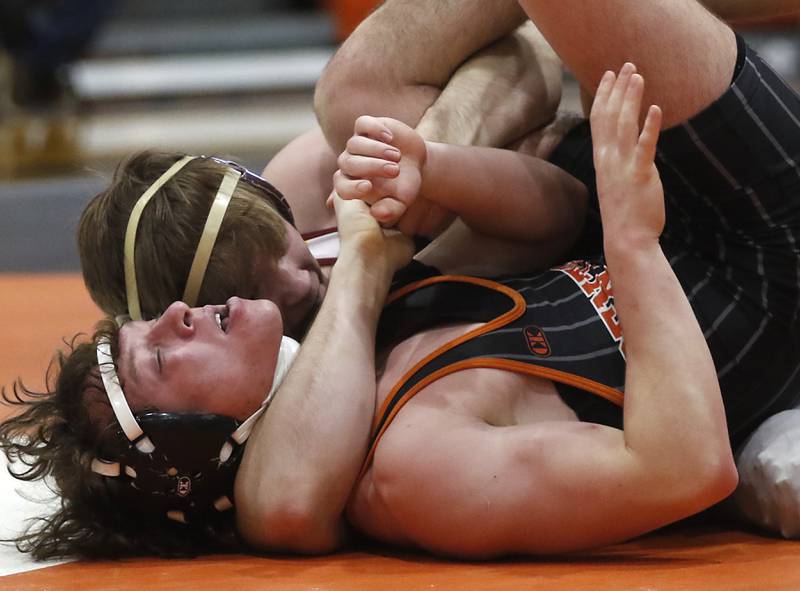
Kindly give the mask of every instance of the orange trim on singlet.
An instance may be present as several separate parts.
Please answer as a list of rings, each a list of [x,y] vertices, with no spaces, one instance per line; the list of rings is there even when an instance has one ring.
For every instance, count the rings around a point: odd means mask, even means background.
[[[469,283],[479,285],[502,293],[510,297],[514,304],[511,309],[492,320],[477,328],[472,330],[436,349],[417,363],[398,381],[384,401],[379,411],[375,416],[372,427],[371,432],[374,433],[394,396],[411,377],[425,365],[443,353],[471,339],[501,327],[515,320],[524,314],[527,304],[525,300],[516,290],[489,280],[461,275],[445,275],[427,278],[407,285],[393,292],[388,296],[386,306],[407,294],[427,286],[439,283]]]
[[[516,290],[490,280],[458,275],[435,276],[410,284],[390,293],[386,305],[411,292],[431,284],[446,282],[462,282],[480,285],[508,295],[514,302],[514,307],[502,315],[438,348],[416,364],[395,385],[385,399],[373,422],[372,433],[372,443],[361,469],[357,482],[361,480],[371,464],[377,445],[397,414],[409,400],[425,387],[444,376],[467,369],[480,368],[493,368],[536,376],[572,386],[601,397],[618,406],[623,406],[624,396],[622,392],[593,380],[558,370],[514,360],[495,358],[474,358],[460,361],[439,369],[423,378],[406,392],[396,403],[379,432],[375,432],[396,394],[417,371],[443,353],[471,339],[501,327],[519,318],[527,308],[527,302]]]
[[[613,388],[592,380],[550,368],[534,365],[519,361],[495,358],[473,358],[454,363],[439,369],[422,379],[408,390],[397,402],[378,433],[373,438],[371,446],[366,457],[359,476],[359,480],[363,477],[371,462],[378,444],[385,432],[396,416],[409,400],[425,387],[445,376],[468,369],[483,368],[498,369],[531,375],[570,385],[603,398],[622,408],[625,394]],[[403,379],[391,392],[396,392],[407,380]]]

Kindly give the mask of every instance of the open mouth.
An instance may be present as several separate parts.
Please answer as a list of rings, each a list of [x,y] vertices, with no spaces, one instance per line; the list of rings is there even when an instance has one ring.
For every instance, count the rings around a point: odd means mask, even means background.
[[[227,304],[221,311],[214,314],[215,320],[218,326],[223,332],[227,333],[229,322],[229,318],[230,310]]]

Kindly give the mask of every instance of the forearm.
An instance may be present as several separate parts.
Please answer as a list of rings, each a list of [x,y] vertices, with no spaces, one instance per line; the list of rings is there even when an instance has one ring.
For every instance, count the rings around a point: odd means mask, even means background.
[[[564,260],[564,246],[559,247],[552,241],[535,246],[530,242],[512,241],[479,233],[464,224],[462,220],[457,219],[421,251],[415,254],[415,259],[448,274],[471,275],[481,277],[494,277],[527,273],[533,270],[547,268]]]
[[[613,236],[606,239],[605,251],[614,289],[614,303],[622,323],[627,364],[624,415],[624,435],[627,448],[648,467],[653,479],[663,478],[662,484],[670,486],[670,493],[690,500],[695,496],[679,487],[695,487],[730,469],[733,465],[721,395],[713,361],[697,321],[679,282],[655,239],[633,242],[614,241]]]
[[[425,112],[416,129],[425,139],[453,144],[503,147],[552,120],[560,102],[562,86],[562,69],[560,60],[533,23],[529,21],[512,33],[472,56],[455,71],[434,103]]]
[[[556,240],[570,243],[579,232],[583,224],[587,195],[585,187],[571,175],[546,161],[507,150],[442,144],[427,142],[427,157],[424,166],[420,194],[456,214],[472,229],[483,234],[527,242],[538,242]]]
[[[341,151],[352,132],[355,119],[361,115],[391,116],[415,127],[425,111],[437,98],[452,74],[467,57],[513,31],[526,19],[516,0],[492,0],[492,10],[487,10],[484,0],[389,0],[360,25],[343,44],[326,68],[316,88],[315,107],[319,121],[329,142],[336,152]]]
[[[302,346],[299,355],[270,408],[251,437],[237,480],[237,503],[242,534],[256,546],[305,552],[326,551],[337,547],[342,531],[342,512],[365,455],[375,400],[375,373],[374,362],[375,328],[391,275],[376,277],[372,273],[381,273],[379,264],[364,262],[370,258],[362,254],[354,257],[344,250],[334,269],[324,303]]]

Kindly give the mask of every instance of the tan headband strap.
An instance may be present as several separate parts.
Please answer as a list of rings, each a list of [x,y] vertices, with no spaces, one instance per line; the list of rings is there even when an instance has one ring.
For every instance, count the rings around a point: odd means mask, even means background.
[[[129,311],[129,316],[134,320],[141,320],[142,316],[135,267],[135,248],[136,236],[142,212],[156,192],[170,179],[196,156],[186,156],[174,164],[154,182],[140,198],[134,206],[127,224],[124,246],[124,267],[126,291]]]
[[[188,276],[182,300],[191,307],[195,306],[197,302],[211,254],[233,193],[242,174],[235,169],[228,169],[221,183],[216,196],[211,206]]]

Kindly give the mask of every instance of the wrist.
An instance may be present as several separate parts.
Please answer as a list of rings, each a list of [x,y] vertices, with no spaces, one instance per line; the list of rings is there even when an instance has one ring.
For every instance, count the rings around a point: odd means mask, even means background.
[[[658,237],[644,234],[622,236],[620,232],[616,234],[612,232],[604,237],[604,255],[609,266],[636,266],[662,253]]]
[[[443,150],[446,149],[446,144],[433,141],[425,140],[425,157],[420,166],[421,182],[419,194],[435,204],[442,205],[438,199],[438,192],[432,189],[437,183],[436,177],[438,168],[440,164]]]
[[[339,255],[331,271],[331,283],[336,282],[345,285],[350,289],[366,294],[368,298],[374,299],[375,295],[387,291],[394,273],[393,267],[382,253],[371,240],[361,240],[348,241],[342,244]]]
[[[326,295],[323,302],[321,311],[327,307],[332,309],[331,316],[337,323],[346,322],[352,326],[356,326],[363,322],[374,329],[380,316],[384,303],[389,291],[390,281],[366,271],[366,266],[360,264],[356,265],[340,264],[341,257],[332,271]]]

